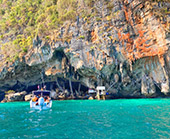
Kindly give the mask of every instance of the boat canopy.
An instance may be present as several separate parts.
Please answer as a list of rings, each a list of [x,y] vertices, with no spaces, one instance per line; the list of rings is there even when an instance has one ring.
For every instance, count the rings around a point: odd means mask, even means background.
[[[50,91],[44,90],[39,90],[37,91],[33,91],[33,94],[37,96],[42,94],[44,96],[50,96]]]

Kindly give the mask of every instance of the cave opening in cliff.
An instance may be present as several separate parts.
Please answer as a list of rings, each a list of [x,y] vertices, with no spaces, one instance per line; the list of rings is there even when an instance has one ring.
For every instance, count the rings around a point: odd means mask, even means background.
[[[73,91],[74,96],[76,96],[76,92],[81,92],[82,94],[86,94],[87,90],[88,92],[88,87],[82,84],[81,82],[71,81],[71,86],[70,88],[70,84],[69,80],[61,78],[57,78],[57,80],[55,81],[45,81],[44,83],[36,84],[31,85],[27,86],[18,82],[17,83],[17,84],[13,86],[10,90],[14,90],[16,92],[26,91],[27,93],[31,93],[33,91],[38,89],[38,85],[41,88],[43,88],[45,85],[47,90],[51,90],[56,91],[58,89],[61,93],[63,90],[67,90],[71,95],[71,91]]]

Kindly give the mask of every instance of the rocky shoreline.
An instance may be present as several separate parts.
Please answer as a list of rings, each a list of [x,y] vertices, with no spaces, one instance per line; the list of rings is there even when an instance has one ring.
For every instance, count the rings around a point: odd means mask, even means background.
[[[55,91],[51,91],[51,96],[52,100],[85,100],[89,99],[91,100],[96,98],[89,95],[85,95],[85,94],[81,96],[67,96],[68,92],[67,89],[64,93],[62,92],[56,93]],[[22,92],[12,93],[5,95],[5,98],[0,102],[2,103],[9,102],[24,101],[30,101],[33,95],[31,94],[33,93],[30,94],[24,91]]]
[[[80,96],[81,95],[73,96],[67,96],[68,92],[67,89],[64,93],[62,92],[57,93],[54,91],[51,92],[51,96],[52,100],[92,100],[96,99],[96,96],[87,94],[88,93],[84,93]],[[21,92],[6,94],[4,98],[0,102],[3,103],[9,102],[26,101],[30,101],[33,95],[31,94],[33,93],[28,93],[25,91]],[[149,96],[143,95],[134,97],[134,96],[125,97],[123,96],[119,96],[114,94],[110,94],[106,95],[106,100],[109,99],[131,99],[148,98],[170,98],[170,94],[165,95],[163,94],[158,93],[157,95],[153,94],[152,94]]]

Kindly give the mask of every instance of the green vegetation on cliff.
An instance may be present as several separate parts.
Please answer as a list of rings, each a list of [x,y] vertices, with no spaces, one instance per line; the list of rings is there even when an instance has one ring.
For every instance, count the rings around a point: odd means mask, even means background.
[[[75,13],[76,15],[75,9],[76,7],[75,0],[20,0],[15,0],[17,1],[9,0],[0,0],[0,38],[1,40],[0,45],[2,45],[1,52],[5,55],[3,56],[7,56],[9,60],[13,60],[17,58],[18,58],[19,54],[21,54],[26,53],[31,46],[32,46],[32,42],[33,38],[37,35],[39,35],[43,38],[48,38],[50,31],[56,29],[65,20],[74,20],[75,18]]]
[[[47,30],[53,26],[51,23],[55,22],[58,16],[58,12],[55,9],[55,1],[50,2],[50,0],[45,2],[46,1],[37,0],[39,1],[33,0],[19,0],[15,1],[11,0],[5,1],[7,0],[1,0],[0,3],[0,15],[1,13],[0,18],[1,18],[0,23],[0,33],[2,41],[2,48],[3,54],[9,56],[8,58],[13,61],[13,58],[17,58],[21,52],[23,53],[27,52],[27,49],[32,46],[32,40],[35,35],[39,33],[43,34],[47,34]]]
[[[55,30],[67,20],[71,20],[72,21],[76,19],[77,10],[78,2],[80,1],[74,0],[21,0],[0,0],[0,40],[1,52],[4,56],[4,58],[8,61],[13,61],[19,57],[20,57],[26,53],[31,47],[32,46],[33,38],[38,35],[45,39],[49,39],[50,37],[49,36],[51,32]],[[92,6],[93,0],[86,0],[82,3],[85,3],[87,5]]]

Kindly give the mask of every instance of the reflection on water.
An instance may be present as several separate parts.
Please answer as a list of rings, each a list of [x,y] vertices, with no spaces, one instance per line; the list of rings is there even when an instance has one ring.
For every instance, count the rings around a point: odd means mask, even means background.
[[[54,101],[52,109],[48,110],[34,110],[30,109],[28,102],[20,102],[4,104],[0,104],[0,134],[2,138],[64,138],[136,138],[140,139],[147,138],[170,138],[170,99],[132,99],[130,100],[120,100],[98,101]]]

